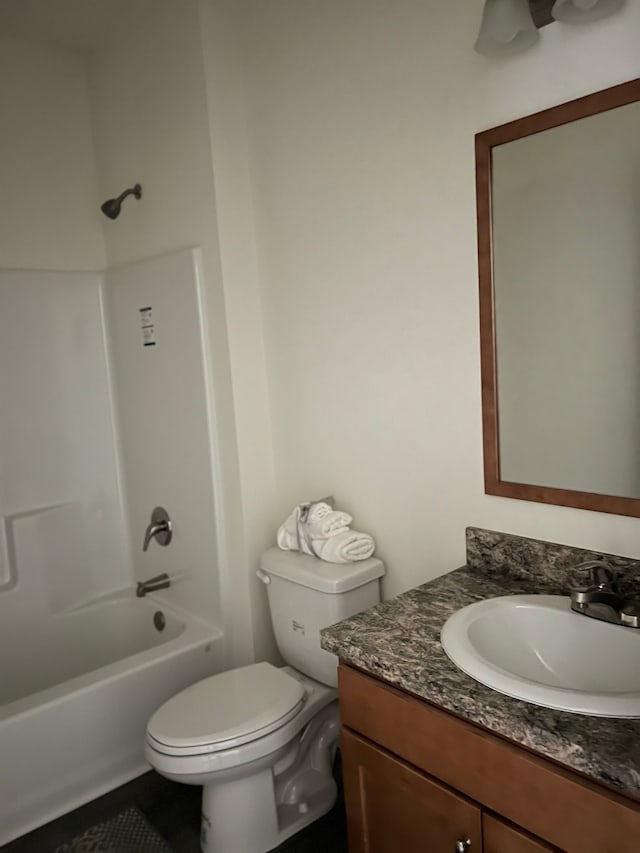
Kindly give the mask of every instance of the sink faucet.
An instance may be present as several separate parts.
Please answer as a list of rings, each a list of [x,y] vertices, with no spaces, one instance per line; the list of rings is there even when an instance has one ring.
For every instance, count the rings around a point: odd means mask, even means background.
[[[170,579],[167,573],[163,573],[144,581],[138,582],[136,586],[136,597],[144,597],[147,593],[170,587]]]
[[[616,573],[608,564],[600,560],[595,560],[576,565],[575,570],[588,572],[588,582],[586,586],[576,587],[570,590],[571,608],[576,612],[589,617],[628,627],[640,628],[640,602],[636,599],[629,599],[620,595],[618,591]]]
[[[616,574],[612,568],[605,562],[600,560],[593,560],[576,565],[575,570],[589,573],[589,584],[586,590],[597,590],[617,592],[616,579]]]

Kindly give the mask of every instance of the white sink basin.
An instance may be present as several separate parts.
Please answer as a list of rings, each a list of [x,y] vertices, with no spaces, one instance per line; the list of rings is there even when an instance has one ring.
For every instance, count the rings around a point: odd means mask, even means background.
[[[442,628],[441,639],[445,651],[455,665],[471,677],[500,692],[541,706],[590,715],[609,717],[640,717],[640,629],[621,627],[572,612],[569,597],[542,595],[516,595],[483,600],[463,608],[452,615]]]

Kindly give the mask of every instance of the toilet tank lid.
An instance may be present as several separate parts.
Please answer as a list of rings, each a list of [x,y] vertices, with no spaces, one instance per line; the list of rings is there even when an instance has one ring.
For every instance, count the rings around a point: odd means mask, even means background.
[[[384,575],[385,569],[382,561],[374,557],[364,560],[346,564],[335,564],[295,551],[287,551],[274,546],[262,554],[260,562],[261,569],[267,573],[290,581],[308,588],[331,594],[343,593],[357,588]]]

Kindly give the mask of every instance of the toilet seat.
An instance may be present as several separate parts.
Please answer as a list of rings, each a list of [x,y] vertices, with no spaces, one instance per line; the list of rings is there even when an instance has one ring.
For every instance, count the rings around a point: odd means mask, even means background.
[[[232,749],[259,739],[283,726],[298,714],[305,701],[305,691],[301,683],[290,675],[266,662],[263,662],[217,674],[194,684],[172,697],[151,717],[147,730],[147,740],[155,751],[168,755],[185,756],[219,752]]]

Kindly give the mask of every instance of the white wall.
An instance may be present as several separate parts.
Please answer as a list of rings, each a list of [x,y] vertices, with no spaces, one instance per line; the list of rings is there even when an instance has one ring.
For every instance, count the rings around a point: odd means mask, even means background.
[[[244,543],[232,393],[219,250],[200,23],[196,1],[159,0],[154,4],[153,17],[144,27],[132,27],[127,37],[94,54],[90,67],[91,99],[101,195],[109,198],[137,181],[143,185],[142,200],[128,199],[118,219],[105,225],[108,267],[127,265],[190,246],[201,246],[209,340],[212,395],[209,410],[216,441],[213,454],[213,485],[215,492],[215,515],[209,519],[218,541],[218,564],[205,567],[220,578],[226,631],[232,642],[235,662],[253,659],[254,649],[246,550]]]
[[[70,52],[0,37],[0,113],[2,124],[0,147],[2,202],[0,206],[0,269],[99,270],[104,269],[105,258],[96,170],[94,161],[85,66],[81,57]]]
[[[246,114],[241,46],[237,37],[236,5],[234,0],[213,3],[200,0],[201,23],[212,161],[214,174],[221,263],[234,398],[235,423],[238,448],[238,472],[242,501],[244,560],[247,573],[255,647],[259,657],[266,656],[276,660],[275,641],[266,602],[265,588],[255,575],[260,553],[274,544],[274,533],[280,521],[276,502],[273,445],[265,351],[251,178],[249,168]]]
[[[640,4],[630,3],[615,17],[574,30],[556,23],[545,29],[538,47],[504,61],[488,60],[472,52],[483,5],[401,0],[329,0],[319,3],[279,0],[267,4],[248,0],[244,4],[240,37],[247,91],[247,123],[274,444],[277,496],[274,506],[281,518],[300,500],[331,492],[355,518],[354,526],[374,532],[389,572],[384,592],[389,596],[464,562],[464,526],[471,524],[631,555],[640,553],[640,526],[637,520],[491,497],[483,495],[473,137],[477,131],[636,76],[639,70]]]

